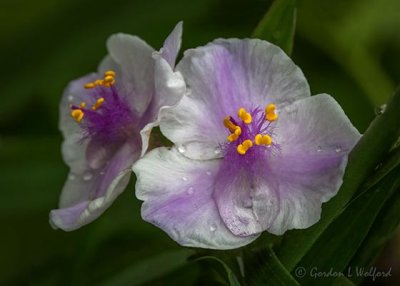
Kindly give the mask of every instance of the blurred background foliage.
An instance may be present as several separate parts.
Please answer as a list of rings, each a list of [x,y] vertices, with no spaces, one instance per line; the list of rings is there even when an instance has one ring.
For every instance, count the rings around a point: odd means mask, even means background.
[[[0,0],[0,60],[2,67],[0,71],[0,220],[1,224],[0,245],[0,285],[143,285],[210,285],[212,279],[216,285],[218,275],[201,263],[185,261],[191,250],[181,248],[160,230],[140,219],[140,204],[134,197],[132,182],[127,190],[101,218],[80,230],[70,233],[52,230],[48,223],[48,211],[57,206],[58,197],[68,171],[61,158],[60,151],[61,136],[58,131],[58,105],[63,89],[69,81],[95,70],[98,63],[106,53],[105,42],[110,34],[120,32],[137,34],[158,50],[167,35],[178,21],[184,20],[183,50],[205,44],[217,37],[249,37],[273,1],[265,0],[167,0],[163,1],[149,0],[116,1],[92,0]],[[374,116],[374,110],[386,101],[400,79],[400,2],[396,0],[298,0],[297,25],[292,57],[305,73],[313,94],[328,93],[336,98],[357,128],[363,133]],[[379,283],[388,285],[394,285],[399,271],[400,241],[394,240],[385,252],[385,263],[394,267],[392,277]]]

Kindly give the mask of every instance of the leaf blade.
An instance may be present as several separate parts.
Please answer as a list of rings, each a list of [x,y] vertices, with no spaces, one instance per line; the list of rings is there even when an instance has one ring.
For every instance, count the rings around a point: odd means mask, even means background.
[[[297,11],[296,6],[296,0],[276,0],[259,23],[252,35],[252,37],[263,39],[268,41],[280,47],[289,55],[291,54],[293,47],[293,41],[295,32]]]

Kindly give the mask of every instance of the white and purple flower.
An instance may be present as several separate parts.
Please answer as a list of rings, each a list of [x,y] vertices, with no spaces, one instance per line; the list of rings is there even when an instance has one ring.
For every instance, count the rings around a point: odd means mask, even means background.
[[[348,154],[360,137],[359,132],[355,129],[338,104],[331,96],[324,94],[311,96],[308,84],[302,72],[280,48],[265,41],[253,39],[219,39],[205,46],[187,51],[176,69],[183,75],[187,85],[187,92],[178,105],[170,109],[162,111],[160,128],[164,135],[176,145],[172,148],[156,148],[135,164],[133,169],[137,176],[136,195],[142,201],[142,217],[165,231],[180,244],[187,246],[218,249],[231,249],[251,243],[263,230],[280,236],[288,229],[301,229],[309,227],[320,219],[321,205],[336,194],[341,184]]]
[[[129,181],[133,163],[146,152],[152,127],[158,124],[159,111],[175,105],[185,91],[185,84],[180,74],[174,71],[175,60],[181,44],[182,23],[179,23],[165,41],[162,49],[158,53],[140,38],[125,34],[117,34],[110,37],[107,42],[108,54],[99,66],[98,73],[90,74],[70,83],[64,93],[60,107],[60,121],[59,126],[65,139],[62,146],[63,158],[70,168],[70,173],[62,191],[58,209],[50,211],[50,222],[53,226],[67,231],[74,230],[92,221],[102,214],[125,188]]]

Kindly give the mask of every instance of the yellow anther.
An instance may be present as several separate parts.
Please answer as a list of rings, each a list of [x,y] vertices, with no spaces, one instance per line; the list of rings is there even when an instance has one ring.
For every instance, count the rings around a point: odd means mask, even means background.
[[[237,147],[237,152],[241,155],[245,155],[249,148],[251,148],[253,146],[253,142],[251,140],[247,139],[248,140],[244,140],[241,145],[240,143]]]
[[[85,102],[81,102],[80,104],[80,108],[85,108],[86,107],[86,103]]]
[[[251,140],[247,139],[248,140],[244,140],[242,144],[244,146],[248,148],[249,148],[253,146],[253,142]]]
[[[98,98],[96,102],[92,107],[93,110],[97,110],[104,102],[105,101],[104,98]]]
[[[83,111],[79,109],[75,109],[71,111],[71,115],[75,120],[75,121],[79,123],[82,119],[83,119],[84,115]]]
[[[274,121],[278,119],[278,114],[274,113],[272,114],[266,114],[266,118],[267,120],[272,122],[273,121]]]
[[[241,134],[241,128],[238,126],[236,126],[236,128],[234,132],[227,137],[227,140],[230,142],[232,142],[238,139],[238,138]]]
[[[232,123],[231,118],[232,117],[229,116],[225,117],[223,122],[225,127],[229,129],[231,133],[235,132],[235,131],[238,126],[236,126],[236,125]]]
[[[244,108],[240,108],[238,112],[238,116],[242,119],[245,124],[250,124],[252,122],[252,118],[251,114],[247,112]]]
[[[111,76],[111,77],[115,77],[116,75],[116,73],[114,71],[110,70],[109,70],[104,73],[104,77]]]
[[[275,104],[271,104],[273,103],[269,104],[268,104],[265,109],[266,116],[265,116],[268,121],[274,121],[278,119],[278,114],[276,114],[276,108]]]
[[[276,104],[271,104],[273,103],[269,104],[268,104],[265,109],[265,111],[267,114],[270,113],[275,113],[276,106],[274,105]]]
[[[88,89],[97,87],[98,86],[111,87],[115,82],[115,75],[116,75],[114,71],[109,70],[104,73],[104,79],[98,79],[93,82],[88,83],[83,86]]]
[[[92,82],[88,83],[83,86],[87,89],[90,89],[96,87],[96,84]]]
[[[256,145],[271,145],[272,143],[272,139],[268,134],[264,135],[258,134],[255,136],[255,140],[254,140]]]

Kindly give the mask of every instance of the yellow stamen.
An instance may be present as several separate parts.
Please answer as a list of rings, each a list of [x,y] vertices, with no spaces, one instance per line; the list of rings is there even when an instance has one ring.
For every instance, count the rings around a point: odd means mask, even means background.
[[[114,71],[110,70],[109,70],[105,72],[104,75],[105,77],[109,76],[114,77],[116,76],[116,73]]]
[[[268,121],[274,121],[278,119],[278,114],[274,111],[276,111],[276,107],[275,104],[271,104],[273,103],[269,104],[268,104],[265,109],[266,116],[265,116]]]
[[[231,133],[235,132],[235,131],[238,126],[236,126],[236,125],[232,123],[231,118],[232,117],[229,116],[225,117],[223,122],[225,127],[229,129]]]
[[[265,135],[259,134],[258,133],[255,137],[255,141],[254,139],[256,145],[271,145],[272,143],[272,138],[267,134]]]
[[[86,107],[86,103],[85,102],[81,102],[80,104],[80,108],[85,108]]]
[[[278,119],[278,115],[276,113],[274,114],[267,114],[266,117],[267,120],[272,122],[273,121],[277,120]]]
[[[109,70],[104,73],[104,79],[98,79],[92,82],[90,82],[84,85],[85,88],[89,89],[94,88],[98,86],[111,87],[115,82],[115,77],[116,73],[113,71]]]
[[[104,102],[105,101],[104,98],[100,98],[98,99],[97,99],[96,103],[92,106],[92,110],[97,110]]]
[[[91,82],[86,84],[85,83],[84,88],[89,89],[96,87],[95,83]]]
[[[268,104],[265,109],[265,112],[268,113],[275,113],[276,107],[276,105],[271,103],[272,104]]]
[[[238,116],[242,119],[245,124],[250,124],[252,122],[252,118],[251,114],[247,112],[244,108],[240,108],[238,112]]]
[[[237,126],[236,127],[236,128],[234,132],[228,136],[227,140],[230,142],[232,142],[238,139],[238,138],[241,134],[241,128]]]
[[[83,118],[84,116],[84,112],[82,110],[78,109],[75,109],[71,111],[71,115],[75,120],[75,121],[79,123]]]
[[[243,141],[241,145],[240,143],[237,147],[237,152],[241,155],[245,155],[248,150],[249,149],[253,146],[253,142],[251,140],[247,139]]]

